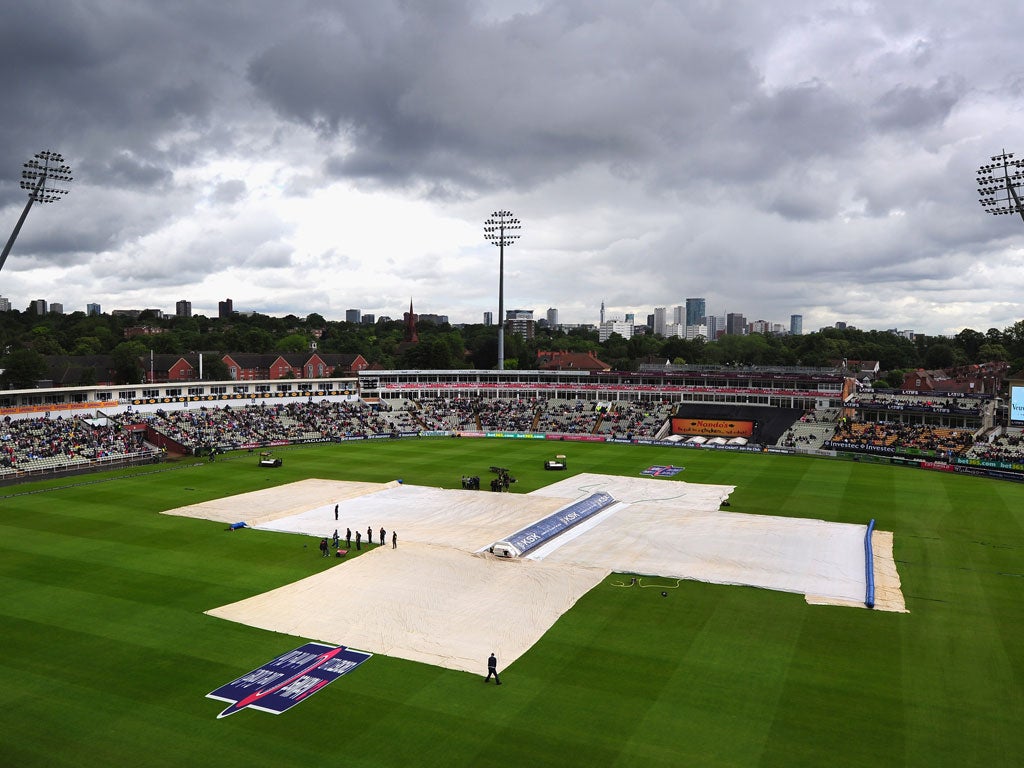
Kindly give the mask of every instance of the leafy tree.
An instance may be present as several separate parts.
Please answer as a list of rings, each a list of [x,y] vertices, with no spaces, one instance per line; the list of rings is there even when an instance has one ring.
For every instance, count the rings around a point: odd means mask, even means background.
[[[180,354],[182,351],[177,334],[171,332],[148,335],[141,339],[146,346],[156,354]]]
[[[248,328],[241,331],[239,335],[240,340],[238,349],[233,351],[256,353],[263,353],[268,350],[276,348],[274,337],[269,331],[261,328]],[[307,345],[303,336],[303,345]]]
[[[1003,343],[1011,355],[1015,357],[1024,356],[1024,320],[1020,320],[1003,331]]]
[[[208,359],[204,356],[203,365],[203,371],[202,380],[207,381],[227,381],[231,379],[230,371],[226,363],[219,357],[214,356]]]
[[[876,385],[882,388],[898,389],[902,388],[904,378],[907,371],[903,370],[895,369],[883,373],[879,378]]]
[[[604,343],[603,348],[603,352],[608,359],[607,362],[614,360],[623,361],[628,359],[628,345],[626,340],[619,333],[612,333]],[[615,367],[621,369],[617,364]]]
[[[637,361],[642,360],[649,357],[658,356],[660,351],[660,344],[656,338],[652,335],[647,334],[633,335],[627,342],[627,349],[628,355],[632,360]]]
[[[475,335],[467,341],[469,359],[474,369],[489,370],[497,366],[497,341],[496,330],[491,326],[492,333]]]
[[[309,341],[306,336],[299,334],[291,334],[279,340],[275,343],[274,348],[276,351],[284,353],[300,353],[309,350]]]
[[[67,354],[61,345],[58,338],[53,332],[52,328],[47,325],[37,325],[32,329],[31,334],[32,339],[30,345],[34,350],[42,355],[63,355]]]
[[[925,355],[925,366],[930,369],[939,369],[948,368],[952,366],[955,360],[955,351],[951,345],[944,343],[937,343],[929,346]]]
[[[0,382],[6,388],[17,389],[34,388],[40,380],[46,379],[49,373],[49,368],[45,358],[42,354],[30,349],[22,348],[13,351],[3,358],[3,371],[0,375]]]
[[[104,346],[100,339],[95,336],[81,336],[76,341],[70,352],[71,355],[95,355],[100,354],[104,351]]]
[[[111,353],[112,360],[115,371],[115,382],[121,384],[131,384],[143,382],[143,369],[140,361],[144,356],[148,356],[148,351],[143,343],[136,341],[129,341],[118,344]]]
[[[1006,361],[1010,359],[1010,356],[1004,345],[985,341],[978,349],[974,357],[977,362],[985,362]]]
[[[974,361],[978,360],[979,352],[981,347],[986,341],[984,334],[972,329],[967,328],[960,331],[954,338],[955,343],[958,349],[961,350],[968,361]]]

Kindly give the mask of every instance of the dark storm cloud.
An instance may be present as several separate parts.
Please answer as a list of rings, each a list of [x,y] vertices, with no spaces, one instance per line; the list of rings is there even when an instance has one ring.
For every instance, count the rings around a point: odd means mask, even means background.
[[[438,309],[476,321],[494,287],[477,279],[494,254],[472,241],[486,212],[510,205],[530,223],[510,262],[510,290],[546,306],[596,307],[613,292],[619,304],[673,306],[682,296],[712,294],[749,315],[878,304],[877,317],[897,315],[907,294],[935,295],[956,278],[1000,296],[1013,288],[973,271],[971,257],[1011,264],[1018,222],[987,218],[974,197],[973,171],[1013,135],[1024,79],[1019,50],[1024,5],[998,0],[982,5],[796,0],[674,3],[655,0],[406,0],[272,1],[0,0],[0,58],[6,113],[0,124],[0,209],[13,223],[26,201],[17,179],[21,164],[42,148],[62,151],[76,176],[66,201],[34,212],[6,269],[26,286],[48,265],[90,275],[96,283],[67,286],[83,294],[129,286],[143,296],[147,284],[182,293],[247,279],[261,302],[282,307],[273,290],[302,298],[303,268],[345,278],[321,290],[333,301],[400,317],[398,308],[373,307],[380,278],[358,276],[386,265],[388,280],[421,288],[424,302],[464,301],[465,307]],[[453,218],[473,225],[383,248],[375,230],[408,213],[407,205],[426,206],[419,228]],[[363,216],[359,227],[336,225],[337,200]],[[457,297],[437,285],[467,284]]]
[[[553,3],[534,14],[489,24],[474,19],[465,4],[449,3],[443,16],[421,14],[406,4],[380,3],[377,18],[364,10],[339,12],[331,24],[310,25],[256,57],[247,71],[254,88],[281,114],[338,139],[347,150],[331,157],[327,172],[399,185],[427,177],[483,190],[501,185],[523,188],[591,162],[626,167],[656,163],[663,152],[677,150],[704,131],[735,98],[746,98],[757,82],[742,54],[723,41],[704,38],[684,14],[663,5],[602,6],[599,12],[584,5]]]
[[[4,78],[5,101],[12,109],[0,126],[0,167],[17,167],[40,148],[57,148],[96,185],[159,184],[175,166],[195,161],[204,155],[232,147],[252,116],[252,105],[245,103],[246,91],[233,85],[265,23],[273,27],[278,14],[288,14],[279,4],[182,2],[158,3],[99,0],[87,3],[52,0],[4,1],[0,37],[0,71],[15,74]]]
[[[79,177],[90,183],[121,188],[141,190],[152,190],[167,186],[173,178],[173,168],[166,164],[159,164],[149,161],[141,160],[123,152],[96,162],[90,158],[84,159],[74,171]]]
[[[928,87],[900,85],[882,94],[874,103],[872,111],[875,124],[884,130],[919,130],[936,127],[944,121],[964,95],[965,88],[962,82],[946,77]]]

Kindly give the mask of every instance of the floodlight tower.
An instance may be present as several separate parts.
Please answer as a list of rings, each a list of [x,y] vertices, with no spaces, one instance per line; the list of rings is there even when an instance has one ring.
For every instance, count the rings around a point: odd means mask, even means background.
[[[1024,160],[1013,160],[1014,154],[1004,152],[991,158],[991,164],[981,166],[977,172],[978,192],[980,196],[979,202],[986,210],[994,215],[1017,214],[1024,220],[1024,206],[1021,202],[1019,191],[1024,185]],[[1008,172],[1012,167],[1015,171],[1012,175]],[[1002,175],[997,175],[1001,168]]]
[[[503,307],[503,279],[504,247],[513,243],[520,237],[521,223],[510,211],[503,210],[492,213],[491,217],[485,221],[484,228],[485,238],[499,247],[499,296],[498,319],[498,370],[504,370],[504,333],[505,319]]]
[[[28,191],[28,201],[15,227],[0,256],[0,269],[2,269],[32,205],[36,202],[43,203],[55,202],[67,194],[68,190],[52,186],[54,182],[65,184],[72,181],[71,170],[65,163],[63,156],[59,153],[46,150],[36,154],[32,160],[24,163],[20,185],[22,189]]]

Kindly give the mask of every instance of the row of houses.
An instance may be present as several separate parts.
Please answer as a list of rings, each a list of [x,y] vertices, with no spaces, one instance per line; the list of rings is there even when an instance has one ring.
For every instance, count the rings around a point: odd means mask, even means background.
[[[144,383],[166,383],[200,381],[203,377],[203,366],[213,360],[222,361],[227,368],[231,380],[241,381],[304,378],[334,378],[352,376],[370,366],[361,354],[307,352],[303,353],[224,353],[158,354],[138,358]],[[51,356],[47,358],[49,369],[49,386],[58,387],[77,386],[83,383],[106,385],[115,383],[117,367],[111,355],[92,355],[88,356]]]
[[[371,366],[362,355],[349,353],[326,353],[311,351],[299,353],[224,353],[154,354],[137,358],[143,381],[127,383],[166,383],[198,381],[203,379],[203,366],[218,359],[226,366],[230,380],[243,381],[300,378],[335,378],[351,376],[378,366]],[[43,386],[62,387],[98,384],[102,385],[115,384],[117,367],[111,355],[89,355],[85,356],[48,356],[47,361],[49,369],[48,379],[39,383]],[[592,353],[546,351],[537,353],[537,368],[543,370],[607,371],[611,368]]]

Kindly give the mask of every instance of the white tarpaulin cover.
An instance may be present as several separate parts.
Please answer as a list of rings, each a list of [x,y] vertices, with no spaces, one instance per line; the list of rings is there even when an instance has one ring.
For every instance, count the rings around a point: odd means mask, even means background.
[[[564,612],[612,571],[760,587],[804,594],[810,602],[862,606],[865,592],[864,526],[723,511],[719,509],[734,487],[691,483],[675,480],[580,474],[529,494],[438,489],[397,483],[379,484],[312,480],[168,512],[321,537],[370,530],[376,544],[381,526],[387,531],[386,545],[294,584],[208,612],[212,615],[272,630],[466,671],[483,672],[487,655],[494,651],[505,666],[527,651]],[[577,500],[600,491],[608,492],[619,502],[525,557],[507,560],[479,553],[492,543]],[[904,610],[889,539],[876,556],[876,579],[880,579],[876,609]],[[398,548],[391,547],[391,532],[398,531]]]

